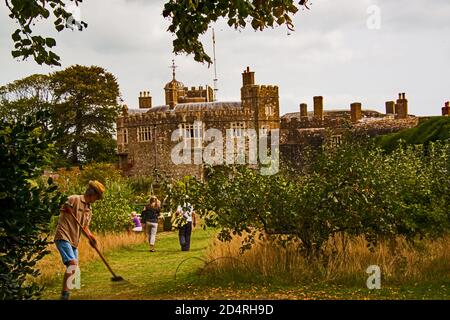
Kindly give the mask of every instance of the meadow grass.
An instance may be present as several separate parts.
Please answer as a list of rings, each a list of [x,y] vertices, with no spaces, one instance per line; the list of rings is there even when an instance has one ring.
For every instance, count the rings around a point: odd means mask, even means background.
[[[296,253],[294,246],[284,250],[272,243],[257,242],[254,248],[240,256],[239,251],[239,239],[235,239],[230,243],[215,241],[216,231],[197,228],[192,235],[191,252],[181,252],[177,232],[162,232],[157,235],[156,252],[150,253],[147,245],[141,234],[135,239],[126,235],[103,238],[103,252],[116,274],[125,278],[124,282],[112,282],[110,273],[85,241],[80,249],[81,290],[72,290],[71,299],[450,299],[449,258],[449,237],[435,242],[424,242],[415,252],[400,238],[393,253],[388,243],[380,245],[373,254],[367,249],[362,238],[348,244],[349,255],[345,258],[337,253],[328,263],[328,267],[306,262]],[[60,293],[63,267],[57,255],[51,263],[47,260],[45,266],[47,275],[42,299],[57,299]],[[382,270],[382,290],[369,290],[366,286],[366,267],[371,264],[379,264]],[[329,242],[329,248],[339,245],[341,239],[336,243]]]
[[[370,265],[380,266],[383,285],[414,285],[420,283],[435,283],[450,284],[450,235],[434,241],[429,240],[421,241],[414,245],[410,244],[404,239],[399,237],[394,241],[380,242],[371,252],[364,238],[360,237],[352,240],[344,240],[341,235],[337,235],[326,244],[324,252],[326,258],[319,260],[307,260],[299,253],[297,244],[290,244],[285,248],[273,241],[257,240],[254,246],[242,254],[239,253],[242,237],[235,237],[230,243],[225,243],[215,240],[210,246],[206,255],[208,260],[212,261],[205,272],[209,273],[212,279],[217,279],[221,275],[241,282],[246,280],[255,282],[288,284],[293,283],[303,284],[318,283],[352,286],[364,286],[369,274],[365,272]]]

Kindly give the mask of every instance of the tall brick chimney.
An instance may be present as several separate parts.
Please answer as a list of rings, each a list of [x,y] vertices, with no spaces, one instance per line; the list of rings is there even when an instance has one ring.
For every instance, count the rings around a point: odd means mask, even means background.
[[[396,109],[397,118],[400,119],[406,119],[408,116],[408,101],[406,98],[405,93],[399,93],[399,98],[397,101],[395,109]]]
[[[450,116],[450,102],[448,101],[446,102],[444,107],[442,107],[442,116]]]
[[[393,101],[387,101],[386,104],[386,114],[393,114],[397,113],[395,111],[395,102]]]
[[[300,106],[300,119],[303,120],[307,118],[308,117],[307,108],[307,104],[305,103],[301,103]]]
[[[139,108],[142,109],[148,109],[152,107],[152,97],[150,96],[150,92],[146,91],[142,92],[140,92],[139,101]]]
[[[314,117],[319,120],[323,120],[324,116],[323,109],[323,97],[321,96],[315,96],[314,98],[313,96],[314,106]]]
[[[362,117],[362,104],[358,102],[356,103],[352,103],[351,106],[351,121],[354,123],[358,122]]]
[[[254,72],[251,72],[249,67],[247,65],[247,69],[242,73],[243,82],[243,86],[250,85],[254,85],[255,83]]]

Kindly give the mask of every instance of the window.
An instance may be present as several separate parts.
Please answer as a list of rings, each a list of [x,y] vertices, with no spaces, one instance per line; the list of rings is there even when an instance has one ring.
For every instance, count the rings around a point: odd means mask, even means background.
[[[260,135],[263,136],[268,136],[269,132],[269,127],[265,125],[263,125],[262,127],[261,125],[260,131]]]
[[[138,142],[146,142],[151,141],[151,134],[152,128],[150,127],[138,127]]]
[[[128,144],[128,129],[124,128],[125,129],[119,129],[117,135],[118,144]]]
[[[265,108],[265,112],[266,116],[271,116],[273,115],[273,111],[272,106],[268,105],[266,105]]]
[[[245,123],[243,122],[235,122],[231,123],[231,129],[233,130],[232,135],[234,137],[243,137],[245,134]]]
[[[128,129],[124,128],[126,129],[123,129],[123,142],[124,144],[128,144]]]
[[[331,146],[334,147],[338,146],[342,144],[342,135],[334,135],[332,136],[331,137]]]
[[[197,122],[197,121],[193,123],[195,124],[183,124],[180,126],[181,132],[181,136],[185,142],[187,142],[189,138],[193,143],[194,147],[200,147],[202,146],[203,136],[203,126],[202,122]]]

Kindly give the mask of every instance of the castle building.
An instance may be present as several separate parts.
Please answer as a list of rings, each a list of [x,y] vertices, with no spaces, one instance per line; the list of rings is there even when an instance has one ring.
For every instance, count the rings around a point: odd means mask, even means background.
[[[280,154],[282,161],[288,162],[295,167],[300,167],[306,165],[305,154],[312,150],[317,150],[321,145],[326,144],[336,146],[342,143],[345,136],[357,137],[364,136],[374,136],[392,133],[398,131],[416,126],[419,122],[419,118],[408,114],[408,101],[404,93],[400,93],[397,102],[391,101],[386,102],[386,113],[381,113],[374,110],[362,110],[362,103],[358,102],[351,103],[349,109],[333,110],[324,110],[324,98],[320,96],[313,97],[313,111],[308,112],[308,108],[306,103],[301,103],[299,112],[290,113],[283,115],[280,119]]]
[[[255,75],[248,67],[242,74],[242,84],[240,101],[228,102],[214,102],[212,88],[194,87],[190,89],[175,79],[175,66],[172,80],[165,85],[165,105],[159,106],[152,106],[152,98],[149,92],[141,92],[139,99],[139,110],[128,109],[125,105],[122,112],[117,121],[117,133],[119,166],[127,175],[152,175],[155,170],[172,177],[181,177],[188,175],[203,177],[204,163],[201,158],[205,145],[205,133],[210,129],[216,129],[225,137],[231,133],[231,139],[241,139],[247,129],[253,129],[258,135],[262,132],[270,132],[270,129],[279,129],[280,123],[278,86],[255,85]],[[174,163],[173,154],[180,142],[186,144],[182,152],[184,161],[186,155],[190,158],[181,163]],[[246,144],[246,153],[248,157],[248,144]],[[232,149],[237,154],[241,151]],[[232,147],[237,148],[238,142]],[[192,152],[183,152],[187,150]]]
[[[230,148],[235,157],[240,153],[238,140],[246,139],[247,130],[254,130],[258,136],[269,133],[274,129],[279,129],[279,155],[282,163],[288,162],[294,167],[300,167],[305,164],[305,154],[312,149],[316,150],[323,144],[338,146],[346,137],[373,136],[391,133],[416,126],[420,119],[408,113],[408,102],[405,93],[400,93],[396,101],[387,101],[385,105],[385,113],[364,109],[361,102],[352,102],[349,107],[338,110],[324,110],[324,99],[321,95],[313,97],[313,107],[310,112],[306,103],[300,103],[299,112],[288,113],[280,117],[278,86],[255,84],[255,73],[248,68],[242,73],[242,83],[240,101],[228,102],[217,102],[214,98],[214,91],[210,86],[189,88],[175,78],[175,65],[172,80],[164,86],[165,105],[153,107],[150,92],[141,92],[139,98],[139,109],[128,109],[125,105],[122,113],[117,120],[117,133],[119,166],[126,175],[151,175],[157,170],[167,176],[179,178],[189,174],[202,178],[204,171],[204,159],[208,130],[213,129],[221,133],[222,138],[229,138],[237,144],[218,146],[225,154]],[[174,160],[174,152],[182,144],[183,161]],[[247,161],[249,157],[249,145],[248,140],[244,147]],[[449,115],[449,106],[447,102],[442,111],[443,115]]]

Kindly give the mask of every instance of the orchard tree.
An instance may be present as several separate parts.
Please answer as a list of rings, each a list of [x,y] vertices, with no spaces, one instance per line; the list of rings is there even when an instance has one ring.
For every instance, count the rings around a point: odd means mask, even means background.
[[[236,0],[232,1],[218,0],[170,0],[165,3],[162,14],[172,22],[167,30],[175,35],[173,43],[174,53],[182,53],[193,54],[196,61],[212,63],[211,59],[205,52],[199,37],[207,31],[209,25],[222,18],[226,20],[231,28],[245,28],[249,23],[254,30],[263,30],[268,27],[273,27],[279,25],[286,25],[288,29],[293,30],[294,26],[292,20],[293,15],[301,8],[308,8],[308,0],[274,0],[270,1],[258,0]],[[56,45],[56,41],[52,38],[34,34],[33,29],[37,20],[47,20],[52,19],[56,30],[60,32],[66,28],[83,30],[88,24],[82,21],[77,21],[67,9],[69,5],[79,5],[83,0],[4,0],[10,12],[10,17],[17,22],[19,28],[11,35],[14,43],[13,57],[25,59],[32,56],[38,64],[60,65],[60,57],[50,49]]]

